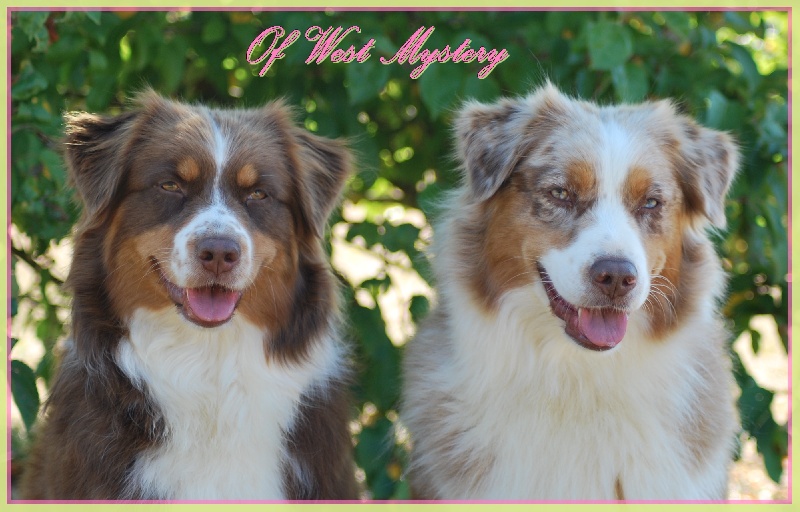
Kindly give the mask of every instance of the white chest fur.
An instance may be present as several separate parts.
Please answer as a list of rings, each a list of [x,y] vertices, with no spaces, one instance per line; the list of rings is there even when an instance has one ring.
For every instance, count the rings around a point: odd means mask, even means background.
[[[442,495],[460,499],[586,499],[614,500],[617,480],[622,485],[625,499],[703,499],[715,495],[724,484],[726,449],[720,449],[703,469],[695,467],[680,432],[693,408],[694,393],[707,377],[693,362],[693,352],[702,346],[705,326],[694,324],[657,344],[644,339],[641,327],[633,317],[625,340],[610,353],[595,353],[584,349],[569,341],[542,301],[527,289],[508,294],[495,318],[465,313],[471,309],[467,299],[453,301],[451,312],[456,357],[435,381],[459,399],[462,408],[451,421],[461,425],[467,445],[494,458],[489,470],[477,484],[467,489],[462,481],[441,482]],[[468,294],[448,294],[462,299]]]
[[[265,359],[263,344],[265,332],[238,316],[225,325],[212,329],[205,329],[189,324],[172,310],[152,311],[141,309],[134,313],[130,326],[130,337],[120,343],[117,361],[121,368],[136,385],[144,384],[165,417],[167,428],[166,440],[155,451],[140,454],[131,477],[130,487],[143,489],[144,494],[166,499],[235,500],[283,498],[282,466],[287,462],[302,473],[295,462],[287,460],[283,439],[284,433],[290,429],[303,393],[316,383],[324,382],[339,365],[340,349],[332,340],[319,340],[307,361],[300,365],[283,364]]]

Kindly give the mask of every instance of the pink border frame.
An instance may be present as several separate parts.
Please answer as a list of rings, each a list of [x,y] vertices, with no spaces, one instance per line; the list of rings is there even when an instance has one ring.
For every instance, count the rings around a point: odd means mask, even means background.
[[[7,259],[6,314],[7,323],[6,364],[8,377],[6,406],[7,432],[7,504],[165,504],[306,504],[510,504],[587,505],[606,504],[643,505],[686,504],[702,505],[709,504],[739,504],[743,505],[792,504],[792,304],[792,86],[792,7],[769,7],[763,6],[741,7],[619,7],[613,8],[591,7],[497,7],[417,7],[413,8],[391,7],[259,7],[119,7],[7,7],[7,124],[7,155],[6,159],[7,207],[6,255]],[[16,500],[11,498],[11,412],[10,387],[11,371],[10,364],[11,336],[11,242],[10,238],[11,212],[11,18],[11,12],[52,11],[56,12],[77,11],[121,12],[129,11],[228,12],[244,11],[253,12],[287,11],[292,12],[315,12],[328,9],[343,12],[373,12],[456,11],[472,12],[477,11],[538,12],[556,11],[571,12],[600,11],[625,12],[686,11],[784,11],[788,13],[788,91],[787,95],[788,113],[787,167],[788,181],[788,224],[787,231],[789,256],[787,277],[788,291],[788,340],[787,359],[790,366],[788,374],[788,417],[787,426],[789,447],[787,465],[787,500],[728,500],[720,501],[698,500],[674,501],[647,500],[633,501],[480,501],[418,500],[332,501],[185,501],[153,500],[147,501],[125,500],[36,501],[30,500]]]

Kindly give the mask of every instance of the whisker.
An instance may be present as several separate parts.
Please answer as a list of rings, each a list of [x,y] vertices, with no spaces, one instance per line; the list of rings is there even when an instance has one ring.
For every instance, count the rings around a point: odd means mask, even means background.
[[[533,271],[523,271],[511,277],[501,284],[500,288],[503,288],[507,284],[518,277],[525,275],[532,274],[535,272]]]
[[[678,316],[677,311],[668,296],[662,292],[658,290],[652,290],[654,295],[657,297],[662,297],[664,300],[658,299],[658,302],[661,306],[665,314],[670,313],[676,317]],[[664,303],[669,306],[670,310],[671,311],[667,311],[664,307]]]

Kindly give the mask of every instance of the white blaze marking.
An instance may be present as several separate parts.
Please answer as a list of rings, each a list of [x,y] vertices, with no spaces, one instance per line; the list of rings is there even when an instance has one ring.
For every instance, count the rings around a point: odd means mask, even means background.
[[[545,252],[540,259],[559,294],[572,304],[581,305],[587,304],[592,288],[586,277],[587,270],[599,257],[620,257],[631,261],[636,267],[639,283],[629,298],[632,309],[641,307],[649,294],[650,282],[646,252],[635,222],[624,201],[624,186],[630,170],[637,160],[636,135],[626,130],[614,121],[609,120],[602,123],[603,137],[596,152],[598,188],[598,201],[590,213],[592,221],[576,238],[570,245],[562,249],[553,248]]]
[[[603,122],[604,133],[603,150],[599,152],[600,164],[598,171],[599,192],[600,198],[617,198],[621,201],[624,185],[631,164],[634,160],[632,135],[614,121]]]
[[[216,166],[216,171],[212,196],[212,204],[222,204],[222,198],[220,188],[220,182],[224,167],[228,157],[228,151],[229,141],[222,132],[220,128],[214,120],[210,112],[205,113],[211,127],[212,135],[212,152]]]
[[[210,127],[208,142],[210,146],[209,150],[215,161],[215,173],[210,204],[202,209],[185,225],[176,234],[172,252],[169,262],[170,269],[177,285],[183,287],[188,287],[193,277],[198,271],[194,248],[197,241],[206,237],[222,236],[231,238],[240,244],[241,252],[239,263],[234,271],[231,285],[242,290],[251,281],[255,270],[253,241],[248,231],[235,214],[224,202],[221,184],[222,175],[229,156],[230,142],[219,126],[214,120],[210,111],[205,111],[205,115]]]

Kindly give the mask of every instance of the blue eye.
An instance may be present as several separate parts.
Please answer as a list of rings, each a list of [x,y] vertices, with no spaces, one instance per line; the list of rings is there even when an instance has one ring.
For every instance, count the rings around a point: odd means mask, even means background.
[[[661,204],[660,203],[657,199],[653,198],[648,198],[643,205],[643,208],[648,209],[653,209],[659,206]]]

